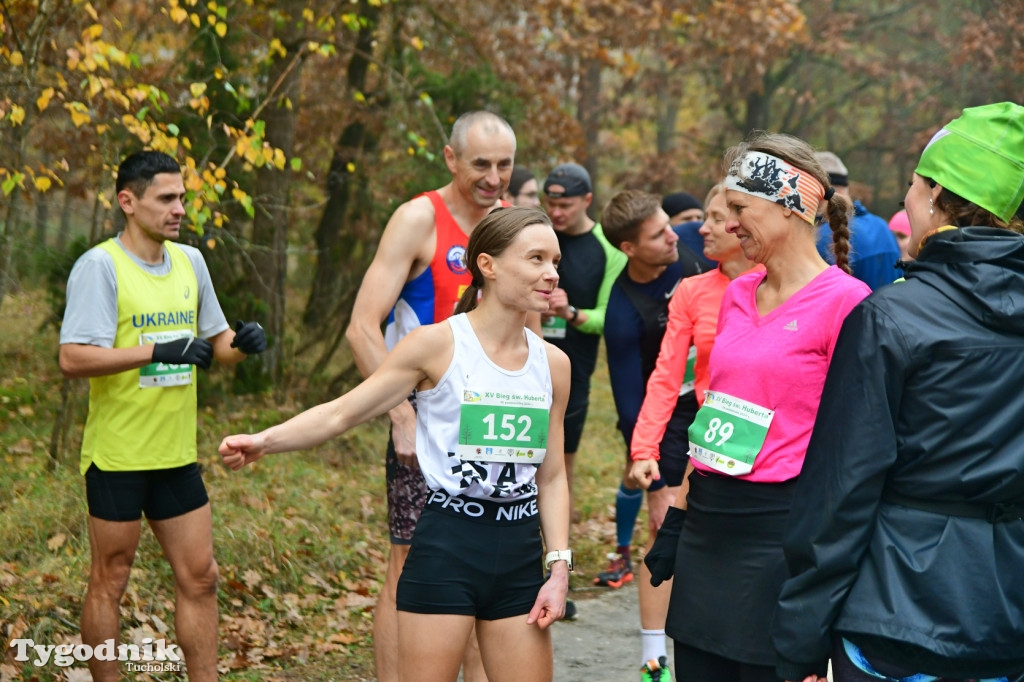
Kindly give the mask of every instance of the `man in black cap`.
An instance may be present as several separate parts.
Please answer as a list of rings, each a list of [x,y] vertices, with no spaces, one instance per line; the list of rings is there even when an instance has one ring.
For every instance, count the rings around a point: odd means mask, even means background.
[[[703,222],[704,216],[703,206],[697,198],[685,192],[679,192],[666,195],[662,198],[662,209],[668,214],[670,222],[673,226],[689,222]]]
[[[593,199],[591,179],[587,171],[576,163],[567,163],[555,167],[544,182],[545,205],[557,234],[562,257],[559,269],[559,286],[551,297],[550,310],[543,320],[542,328],[545,338],[567,353],[571,362],[571,387],[564,423],[564,445],[567,474],[571,494],[573,489],[573,467],[587,412],[589,399],[590,377],[594,370],[610,289],[627,261],[625,255],[608,243],[600,227],[586,212]]]
[[[704,205],[694,196],[684,192],[678,192],[663,196],[661,203],[662,209],[669,217],[669,221],[675,230],[683,244],[696,254],[704,270],[710,270],[716,268],[718,263],[703,255],[704,237],[698,232],[704,221]]]

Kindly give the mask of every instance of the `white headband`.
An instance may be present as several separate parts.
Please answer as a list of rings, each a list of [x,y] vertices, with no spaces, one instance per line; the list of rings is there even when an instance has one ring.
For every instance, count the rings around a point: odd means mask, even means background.
[[[783,159],[761,152],[749,151],[741,157],[735,160],[729,170],[724,183],[726,189],[738,191],[776,203],[792,210],[807,222],[814,225],[818,206],[825,193],[823,185],[808,173],[797,168]]]

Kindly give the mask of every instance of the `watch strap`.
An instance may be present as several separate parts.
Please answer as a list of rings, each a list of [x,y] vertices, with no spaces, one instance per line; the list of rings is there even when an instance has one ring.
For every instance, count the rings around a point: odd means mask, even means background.
[[[557,561],[566,561],[569,571],[573,571],[573,553],[571,549],[567,549],[563,550],[557,550],[548,552],[545,556],[545,568],[546,570],[550,568],[551,564]]]

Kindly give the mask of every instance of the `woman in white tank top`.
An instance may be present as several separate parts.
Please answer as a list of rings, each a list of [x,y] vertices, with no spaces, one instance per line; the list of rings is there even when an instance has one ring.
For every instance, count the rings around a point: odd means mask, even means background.
[[[227,467],[237,470],[267,454],[311,448],[393,408],[417,390],[417,454],[431,493],[418,527],[404,573],[444,581],[437,590],[478,590],[465,605],[426,604],[435,590],[399,584],[399,667],[401,680],[456,680],[465,646],[475,626],[488,679],[492,682],[552,679],[552,649],[548,626],[563,616],[572,556],[568,549],[569,495],[564,464],[562,425],[569,388],[569,360],[562,352],[524,328],[528,312],[545,313],[558,280],[559,246],[547,215],[538,209],[513,207],[495,210],[477,226],[470,238],[465,262],[474,280],[462,297],[455,318],[411,331],[389,354],[377,371],[349,393],[257,434],[226,436],[218,449]],[[497,546],[506,531],[514,538],[536,537],[537,519],[547,550],[548,579],[542,577],[538,543],[512,541],[522,568],[508,574],[507,561],[489,562],[484,559],[508,548]],[[440,571],[423,559],[415,569],[418,544],[421,558],[432,548],[451,546],[451,556]],[[516,584],[520,593],[509,598],[505,584]]]

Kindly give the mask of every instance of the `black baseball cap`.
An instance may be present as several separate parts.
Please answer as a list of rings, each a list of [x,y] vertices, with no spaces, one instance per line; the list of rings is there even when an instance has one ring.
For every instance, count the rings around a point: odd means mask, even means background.
[[[586,169],[577,163],[564,163],[553,169],[545,181],[543,188],[546,195],[552,198],[558,198],[582,196],[592,192],[592,185],[590,176]],[[564,189],[560,191],[551,191],[550,186],[559,186]]]

